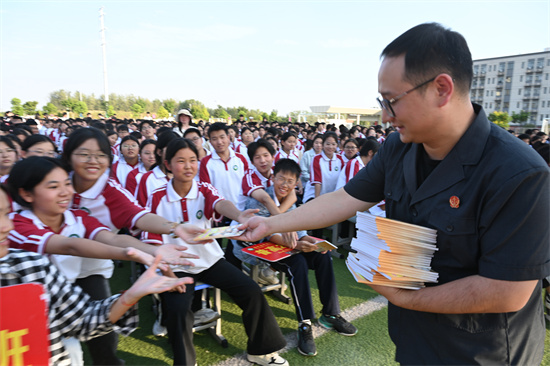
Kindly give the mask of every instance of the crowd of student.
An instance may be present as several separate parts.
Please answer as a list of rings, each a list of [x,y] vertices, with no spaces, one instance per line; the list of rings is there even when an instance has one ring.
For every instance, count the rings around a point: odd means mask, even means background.
[[[157,268],[153,256],[159,256],[171,266],[161,265],[164,274],[184,279],[170,286],[186,284],[187,291],[166,292],[149,290],[145,293],[160,292],[160,317],[155,324],[154,334],[167,334],[174,353],[174,364],[192,365],[196,363],[192,331],[193,325],[210,321],[220,314],[199,310],[189,278],[210,284],[226,292],[243,310],[243,322],[248,337],[247,356],[250,361],[259,364],[283,365],[288,363],[276,353],[285,346],[285,340],[259,286],[241,271],[241,261],[261,265],[260,282],[270,284],[278,282],[275,271],[284,271],[288,276],[298,322],[298,352],[310,356],[318,354],[310,326],[315,318],[307,272],[314,269],[323,306],[318,320],[321,325],[347,336],[355,335],[358,330],[341,316],[331,256],[315,251],[315,238],[323,235],[322,231],[275,234],[265,239],[303,252],[270,266],[253,260],[240,249],[249,243],[231,240],[224,251],[216,241],[200,245],[187,245],[198,232],[214,224],[244,223],[253,215],[270,216],[291,210],[300,204],[341,188],[370,161],[393,129],[356,126],[349,128],[316,123],[314,127],[304,123],[246,122],[243,116],[233,124],[193,122],[191,113],[185,109],[178,112],[176,123],[146,119],[137,121],[79,119],[37,120],[8,115],[0,125],[0,181],[8,185],[14,229],[9,234],[10,247],[49,255],[52,262],[69,281],[78,285],[94,300],[111,299],[108,281],[114,271],[111,259],[133,260]],[[82,364],[79,340],[87,341],[94,364],[123,364],[116,355],[117,337],[110,326],[101,337],[88,340],[89,336],[70,329],[50,339],[53,363],[71,362]],[[536,129],[517,137],[530,144],[548,161],[548,136]],[[21,255],[19,251],[9,249],[11,255]],[[116,235],[122,230],[130,235]]]

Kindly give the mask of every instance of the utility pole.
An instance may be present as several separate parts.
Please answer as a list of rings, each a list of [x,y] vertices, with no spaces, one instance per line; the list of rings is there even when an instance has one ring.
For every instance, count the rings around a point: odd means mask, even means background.
[[[109,101],[108,86],[107,70],[106,51],[106,42],[105,35],[104,18],[103,7],[101,7],[99,11],[100,15],[100,22],[101,42],[103,58],[103,69],[104,83],[105,113],[107,119],[108,117],[108,105]]]

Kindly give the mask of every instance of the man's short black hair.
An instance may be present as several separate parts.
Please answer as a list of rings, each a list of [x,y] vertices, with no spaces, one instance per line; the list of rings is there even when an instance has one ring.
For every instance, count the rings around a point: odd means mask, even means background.
[[[117,124],[116,131],[119,132],[123,132],[121,131],[129,132],[129,129],[127,125],[125,124],[119,124],[118,126]]]
[[[271,143],[270,143],[265,139],[261,138],[256,141],[249,144],[247,148],[247,153],[250,159],[250,161],[253,161],[254,156],[258,148],[262,147],[266,148],[271,155],[274,156],[276,152],[274,148]]]
[[[286,159],[280,159],[275,165],[273,169],[273,174],[275,175],[279,172],[288,173],[292,174],[297,178],[295,179],[299,179],[301,174],[301,169],[298,163],[297,164],[294,160],[285,158]]]
[[[228,126],[224,123],[220,122],[216,122],[211,125],[208,130],[208,137],[210,138],[212,132],[220,131],[224,131],[228,136]]]
[[[405,56],[405,80],[413,85],[418,85],[442,73],[449,74],[453,79],[459,93],[463,95],[469,94],[473,75],[473,60],[466,41],[462,35],[444,27],[437,23],[424,23],[410,29],[391,42],[382,52],[381,57],[394,57]]]

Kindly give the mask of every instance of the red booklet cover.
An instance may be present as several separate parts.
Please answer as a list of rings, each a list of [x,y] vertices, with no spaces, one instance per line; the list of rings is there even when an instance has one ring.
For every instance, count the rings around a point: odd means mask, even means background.
[[[287,247],[269,242],[264,242],[245,247],[240,250],[246,253],[267,261],[272,262],[276,262],[300,252],[300,251],[291,249]]]
[[[0,288],[0,365],[48,365],[50,356],[49,351],[47,309],[43,286],[39,284],[21,284]]]

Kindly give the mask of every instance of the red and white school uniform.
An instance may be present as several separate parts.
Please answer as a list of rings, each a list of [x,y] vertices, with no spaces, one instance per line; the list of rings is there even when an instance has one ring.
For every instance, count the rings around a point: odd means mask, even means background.
[[[165,173],[161,170],[159,166],[157,166],[149,171],[143,174],[140,180],[136,190],[135,196],[139,204],[145,207],[148,197],[157,189],[167,184],[169,180]]]
[[[287,154],[281,147],[274,156],[273,161],[273,165],[279,161],[281,159],[291,159],[297,163],[299,164],[300,160],[300,158],[294,149]]]
[[[360,156],[358,156],[353,159],[349,160],[345,165],[339,175],[338,180],[336,187],[336,191],[344,186],[365,166]]]
[[[199,173],[199,178],[200,182],[204,182],[212,184],[218,190],[222,196],[235,204],[237,203],[243,176],[248,171],[249,167],[248,162],[244,156],[229,149],[230,158],[225,163],[213,149],[211,155],[204,157],[201,161]]]
[[[141,178],[146,172],[147,174],[147,170],[142,162],[140,162],[137,166],[128,173],[126,180],[126,185],[124,186],[135,198],[136,194],[137,188]]]
[[[123,157],[116,162],[112,164],[110,172],[110,177],[116,180],[122,187],[126,187],[126,182],[128,175],[138,164],[132,165],[128,164]]]
[[[46,249],[49,239],[56,234],[68,237],[84,238],[93,240],[100,231],[109,230],[107,226],[101,224],[98,220],[81,210],[66,210],[64,213],[64,222],[59,232],[55,232],[47,226],[30,210],[24,210],[20,213],[12,213],[10,216],[14,224],[14,228],[9,234],[10,247],[21,249],[46,255]],[[111,278],[113,271],[113,261],[101,259],[80,257],[68,255],[49,255],[50,260],[59,268],[68,279],[72,282],[79,278],[83,278],[93,275],[101,275],[107,278]]]
[[[251,163],[250,159],[248,155],[248,150],[247,146],[242,143],[236,145],[234,151],[244,156],[249,164]]]
[[[189,223],[207,229],[211,227],[211,221],[221,219],[215,210],[215,204],[224,199],[210,183],[193,181],[191,189],[185,197],[179,196],[173,187],[172,180],[167,185],[153,192],[147,203],[147,207],[151,212],[161,216],[168,220],[179,223]],[[195,245],[188,245],[180,238],[176,238],[168,234],[156,234],[142,231],[142,241],[151,244],[173,244],[184,245],[188,248],[186,253],[199,255],[199,259],[191,259],[196,266],[170,266],[174,272],[199,273],[209,268],[223,257],[224,253],[219,245],[215,240],[207,244]]]
[[[134,197],[130,193],[114,180],[108,177],[107,171],[96,182],[91,188],[86,191],[79,194],[75,193],[73,197],[72,204],[72,209],[81,209],[87,212],[109,228],[113,233],[117,233],[119,229],[126,227],[130,230],[134,228],[137,221],[143,216],[149,212],[137,203]]]
[[[315,155],[312,161],[310,171],[310,181],[306,186],[303,200],[306,202],[310,199],[315,197],[315,188],[314,184],[321,184],[321,195],[335,191],[339,175],[344,165],[344,163],[340,155],[334,153],[332,159],[329,159],[322,150],[319,155]]]
[[[272,170],[269,178],[264,177],[256,168],[253,164],[250,169],[247,171],[242,179],[242,182],[239,194],[238,201],[234,204],[240,211],[244,211],[245,206],[247,198],[251,196],[254,191],[258,189],[265,189],[269,187],[273,184],[271,179],[272,175]]]

